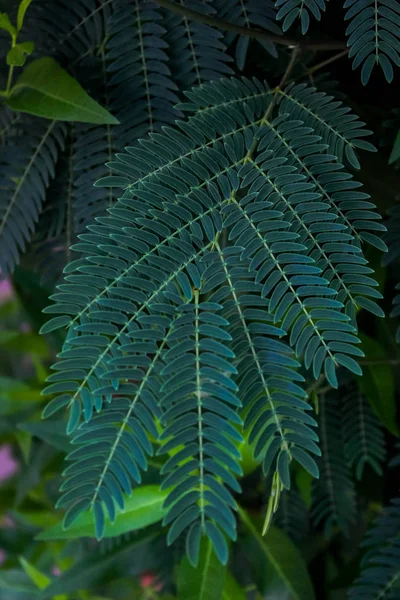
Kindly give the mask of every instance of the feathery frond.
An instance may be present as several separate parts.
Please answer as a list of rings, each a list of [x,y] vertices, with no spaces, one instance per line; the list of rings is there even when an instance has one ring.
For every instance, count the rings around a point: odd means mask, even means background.
[[[388,82],[392,81],[394,76],[393,65],[400,66],[400,54],[399,50],[400,40],[400,4],[395,0],[346,0],[343,7],[348,10],[345,15],[345,20],[350,22],[345,32],[348,37],[349,57],[353,59],[353,70],[362,65],[361,76],[362,84],[367,85],[373,69],[376,65],[380,65]]]
[[[383,509],[382,513],[376,520],[372,528],[368,531],[362,546],[369,549],[362,562],[362,571],[360,576],[349,590],[349,599],[354,600],[395,600],[399,597],[400,585],[400,499],[396,498],[391,501],[391,505]]]
[[[336,395],[332,393],[319,398],[319,417],[318,422],[320,435],[321,457],[318,462],[320,477],[318,481],[313,482],[312,499],[312,509],[314,524],[323,525],[325,536],[329,538],[334,528],[338,526],[344,534],[348,536],[350,527],[354,523],[356,511],[355,500],[355,492],[350,470],[345,459],[340,419],[340,411]]]
[[[232,510],[236,509],[236,503],[226,486],[237,492],[241,489],[233,474],[242,475],[238,462],[240,455],[233,442],[241,443],[243,437],[235,427],[243,424],[236,410],[241,405],[236,395],[237,387],[231,377],[236,371],[229,359],[234,356],[225,345],[232,338],[226,331],[228,321],[220,315],[223,306],[203,298],[203,288],[193,290],[193,297],[182,300],[178,290],[169,292],[168,296],[176,301],[175,310],[178,315],[167,341],[168,349],[164,356],[163,383],[161,389],[162,422],[165,428],[159,438],[164,442],[159,452],[163,454],[172,453],[163,468],[163,488],[172,488],[165,504],[169,509],[162,523],[169,524],[168,543],[172,544],[182,532],[186,532],[186,548],[189,559],[194,566],[198,563],[201,535],[207,534],[221,562],[226,563],[228,556],[228,548],[223,532],[232,540],[236,540],[236,523]],[[207,273],[202,277],[207,283]]]
[[[301,21],[301,29],[303,34],[307,33],[310,23],[310,16],[311,16],[318,20],[321,20],[321,12],[326,11],[326,3],[330,0],[276,0],[275,5],[278,10],[277,19],[283,21],[282,29],[285,33],[298,17]]]
[[[111,87],[110,98],[119,120],[123,123],[129,124],[129,137],[121,140],[122,146],[147,134],[159,130],[161,125],[174,122],[178,115],[173,105],[179,100],[175,92],[177,88],[170,76],[166,51],[168,45],[164,38],[165,30],[160,24],[162,16],[159,10],[152,4],[145,3],[140,0],[119,0],[111,20],[109,30],[110,39],[107,44],[107,59],[110,63],[106,70],[111,74],[109,81]]]
[[[282,31],[276,21],[276,10],[272,0],[218,0],[215,4],[218,17],[227,21],[243,27],[250,28],[260,27],[276,35],[281,35]],[[250,37],[246,36],[238,36],[228,32],[225,36],[226,44],[229,46],[236,41],[235,52],[235,58],[239,70],[243,70],[246,62],[247,54],[250,42]],[[271,41],[259,42],[271,56],[277,57],[277,51],[275,46]]]
[[[395,205],[388,210],[389,218],[387,224],[387,232],[385,236],[385,240],[388,246],[388,253],[382,257],[382,262],[383,266],[393,265],[391,264],[398,262],[400,255],[400,205]],[[393,309],[390,316],[394,318],[400,316],[400,292],[395,295],[393,302]],[[399,326],[396,333],[396,339],[397,343],[400,343],[400,326]],[[396,290],[400,291],[400,282],[396,286]]]
[[[364,468],[368,463],[378,475],[382,474],[381,464],[385,459],[386,454],[384,436],[379,420],[373,412],[367,400],[361,393],[357,386],[353,386],[343,398],[342,407],[342,418],[343,434],[345,446],[345,457],[351,467],[355,469],[356,476],[359,481],[362,477]]]
[[[104,38],[107,23],[113,11],[114,0],[57,0],[38,0],[33,3],[27,14],[27,23],[30,37],[35,43],[35,48],[45,54],[51,55],[61,61],[73,59],[78,56],[80,60],[102,45]]]
[[[59,151],[64,145],[66,133],[66,126],[62,123],[27,117],[15,122],[12,128],[12,134],[8,136],[7,145],[0,147],[0,170],[2,177],[0,207],[0,268],[4,276],[10,273],[19,261],[19,254],[24,250],[32,235],[44,201],[47,187],[55,174],[55,166]],[[20,144],[21,136],[24,136],[24,145]]]
[[[73,255],[71,247],[75,243],[77,198],[74,183],[75,178],[74,133],[74,126],[69,125],[65,148],[57,161],[55,176],[48,188],[42,212],[32,242],[30,256],[27,257],[27,261],[32,261],[36,270],[40,273],[43,281],[47,283],[53,284],[59,280],[63,269],[72,259]]]
[[[187,89],[194,85],[200,85],[207,81],[214,80],[233,73],[228,63],[233,59],[227,54],[222,34],[216,29],[204,24],[191,21],[187,17],[178,15],[166,10],[164,14],[163,26],[165,30],[165,39],[168,44],[167,53],[169,57],[169,65],[173,81],[182,89]],[[209,14],[213,12],[211,6],[194,0],[180,0],[181,5],[188,8],[193,9],[201,13]]]
[[[295,489],[283,491],[280,498],[279,506],[274,519],[273,524],[278,526],[281,529],[297,544],[301,544],[306,537],[309,531],[309,517],[306,505],[303,500],[299,492]]]
[[[307,126],[312,127],[315,133],[321,136],[322,142],[327,144],[330,153],[336,156],[337,160],[342,163],[345,159],[355,169],[360,169],[360,164],[356,155],[357,148],[375,153],[376,149],[370,142],[361,139],[372,134],[371,130],[364,129],[365,123],[359,120],[357,116],[351,113],[349,108],[332,96],[303,84],[292,83],[285,89],[279,91],[278,100],[280,107],[280,114],[289,113],[293,119],[300,119]]]
[[[261,297],[262,285],[254,282],[248,260],[242,257],[243,247],[229,247],[224,252],[216,245],[217,256],[210,252],[203,260],[212,261],[205,273],[211,283],[204,285],[207,292],[218,286],[209,299],[223,304],[225,314],[229,320],[233,338],[232,349],[236,358],[235,363],[238,373],[239,398],[246,410],[244,425],[245,430],[249,429],[249,444],[255,443],[254,456],[263,458],[264,475],[276,470],[285,489],[290,489],[290,478],[289,469],[292,459],[296,460],[314,476],[318,477],[318,470],[311,454],[320,455],[317,434],[311,429],[317,422],[305,412],[313,409],[305,402],[306,394],[299,384],[305,380],[295,369],[301,365],[290,356],[294,353],[286,344],[275,339],[283,336],[285,332],[272,324],[274,318],[267,312],[268,302]]]

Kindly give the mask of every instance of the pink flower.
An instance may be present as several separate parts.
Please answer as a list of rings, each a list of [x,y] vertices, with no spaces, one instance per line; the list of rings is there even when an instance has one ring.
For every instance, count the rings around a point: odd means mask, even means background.
[[[5,303],[13,297],[14,292],[9,279],[0,279],[0,304],[4,304]]]
[[[16,473],[18,469],[18,463],[12,455],[11,452],[11,447],[9,444],[5,444],[2,446],[0,446],[0,482],[10,477]]]
[[[0,550],[0,565],[2,565],[5,561],[7,557],[5,552],[1,547]]]
[[[150,588],[157,592],[161,590],[163,586],[162,582],[157,581],[157,575],[152,571],[146,571],[142,573],[139,579],[141,587],[145,589]]]
[[[54,566],[52,570],[52,574],[55,576],[60,576],[61,574],[61,570],[58,568],[60,567]]]

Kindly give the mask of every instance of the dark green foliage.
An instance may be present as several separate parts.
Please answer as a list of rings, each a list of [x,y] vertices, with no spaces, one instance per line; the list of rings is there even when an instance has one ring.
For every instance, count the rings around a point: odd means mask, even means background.
[[[9,125],[11,133],[7,138],[7,144],[0,149],[0,170],[2,177],[2,191],[0,203],[0,268],[4,276],[12,271],[18,260],[19,253],[25,250],[26,246],[29,241],[42,208],[46,193],[46,189],[55,174],[55,166],[60,149],[64,147],[66,132],[66,126],[55,121],[33,120],[22,117]],[[24,145],[19,144],[22,135],[24,139]]]
[[[57,163],[55,176],[49,187],[43,211],[32,241],[32,259],[34,263],[39,265],[43,280],[51,286],[58,279],[63,268],[72,258],[71,246],[76,240],[78,204],[78,196],[74,185],[75,175],[74,171],[75,165],[74,145],[73,141],[75,126],[70,126],[66,138],[66,145]]]
[[[344,450],[344,443],[340,421],[340,402],[336,393],[330,393],[329,395],[321,397],[319,404],[319,417],[318,421],[320,436],[321,457],[319,461],[320,479],[313,484],[312,511],[315,524],[323,526],[325,536],[329,537],[333,534],[333,530],[337,527],[348,537],[350,533],[350,528],[355,522],[356,511],[354,486],[351,476],[351,471],[346,461]]]
[[[345,16],[345,21],[350,21],[346,31],[348,38],[348,44],[350,48],[349,57],[353,59],[353,70],[362,65],[361,78],[364,85],[368,83],[374,66],[380,65],[388,82],[392,81],[394,76],[393,65],[400,66],[400,6],[396,0],[346,0],[343,7],[348,10]]]
[[[283,20],[283,24],[282,27],[284,32],[288,30],[296,19],[300,17],[301,23],[301,29],[303,34],[307,33],[310,23],[310,16],[320,21],[321,17],[321,11],[325,11],[328,0],[276,0],[275,5],[279,10],[277,16],[277,20]]]
[[[296,489],[284,490],[281,495],[278,510],[275,516],[274,523],[281,529],[297,544],[301,544],[306,538],[309,532],[310,523],[309,522],[309,515],[304,501],[299,493]]]
[[[121,149],[131,140],[143,137],[147,132],[152,133],[160,129],[161,124],[172,123],[178,115],[173,106],[179,100],[175,92],[177,87],[171,80],[166,51],[168,45],[164,38],[166,31],[161,25],[162,17],[160,11],[137,0],[132,3],[128,0],[122,0],[117,3],[115,11],[110,22],[107,58],[109,62],[107,70],[110,74],[110,85],[113,89],[109,96],[113,101],[115,112],[123,123],[129,123],[129,136],[120,138]],[[130,103],[126,103],[125,98],[130,98]]]
[[[394,600],[399,597],[400,581],[400,499],[394,499],[389,507],[383,509],[382,513],[376,520],[372,528],[367,534],[362,545],[367,551],[362,563],[362,570],[361,575],[354,584],[349,593],[349,598],[357,600],[370,600],[380,598],[387,600]]]
[[[358,387],[352,386],[348,393],[344,396],[342,404],[342,411],[343,434],[345,445],[345,455],[349,464],[355,471],[358,481],[362,478],[365,466],[368,464],[378,475],[382,475],[382,470],[381,465],[385,458],[385,445],[383,432],[378,419],[372,410],[367,400],[361,393]]]
[[[218,15],[231,23],[247,28],[260,27],[276,35],[281,35],[281,30],[276,20],[276,11],[274,5],[273,0],[217,0],[216,5],[218,9]],[[247,54],[250,42],[250,38],[246,36],[236,36],[231,33],[227,33],[225,39],[228,46],[235,43],[235,58],[238,69],[243,70],[246,62]],[[269,41],[260,41],[261,44],[271,56],[277,57],[277,51],[275,45]]]
[[[227,53],[222,34],[213,28],[201,23],[195,23],[184,16],[180,16],[165,10],[163,14],[163,26],[165,30],[165,39],[168,45],[166,51],[170,60],[171,77],[180,89],[186,89],[194,85],[198,85],[233,73],[229,63],[233,60]],[[182,2],[183,6],[208,14],[213,14],[212,7],[194,0],[187,0]]]
[[[232,511],[237,506],[227,487],[234,491],[240,491],[240,487],[234,476],[243,474],[239,465],[240,454],[232,442],[241,442],[242,438],[235,426],[243,423],[236,411],[240,404],[236,394],[237,386],[230,377],[237,371],[225,358],[229,353],[224,341],[228,342],[231,337],[224,329],[229,322],[219,315],[223,306],[211,301],[201,302],[199,298],[202,291],[200,276],[193,271],[192,276],[194,287],[193,298],[181,299],[181,290],[170,290],[167,295],[175,303],[174,310],[177,315],[166,337],[167,349],[163,356],[165,364],[162,373],[164,380],[160,392],[160,406],[163,412],[161,421],[165,428],[160,437],[163,444],[158,452],[162,454],[176,451],[163,466],[163,488],[174,488],[165,504],[168,510],[163,522],[170,525],[167,541],[170,545],[183,531],[187,531],[186,542],[187,553],[191,564],[197,565],[199,556],[201,535],[204,531],[212,542],[218,558],[225,564],[228,558],[228,547],[222,531],[232,540],[236,540],[236,523]],[[216,354],[216,339],[220,345]]]
[[[388,245],[388,253],[383,257],[382,262],[384,266],[398,263],[400,252],[400,211],[399,206],[394,206],[389,211],[388,229],[385,238]],[[393,301],[394,306],[391,315],[393,317],[399,316],[400,312],[400,294],[397,294]],[[400,328],[397,329],[396,339],[397,343],[400,343]],[[398,283],[395,288],[400,291],[400,284]]]
[[[55,3],[53,0],[35,0],[27,13],[27,22],[30,39],[33,39],[37,51],[51,55],[58,59],[66,59],[72,61],[72,67],[103,44],[106,25],[113,11],[113,0],[60,0]]]

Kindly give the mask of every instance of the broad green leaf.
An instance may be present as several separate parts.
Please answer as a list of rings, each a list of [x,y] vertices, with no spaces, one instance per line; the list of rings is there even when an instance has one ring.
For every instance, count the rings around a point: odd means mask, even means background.
[[[17,28],[18,32],[20,31],[23,25],[24,20],[26,11],[30,4],[31,4],[32,0],[21,0],[18,10],[17,17]]]
[[[399,131],[396,138],[391,154],[389,158],[389,164],[393,164],[396,160],[400,159],[400,131]]]
[[[55,120],[85,122],[99,124],[119,124],[118,120],[89,96],[76,80],[72,77],[53,59],[49,57],[44,57],[31,62],[24,70],[16,82],[7,101],[8,105],[15,110]]]
[[[35,333],[25,333],[15,330],[5,330],[0,332],[0,348],[4,348],[8,352],[15,352],[46,357],[49,355],[49,349],[44,339]]]
[[[2,29],[8,31],[13,39],[15,38],[16,34],[17,33],[15,28],[11,23],[7,13],[0,13],[0,29]]]
[[[35,436],[44,441],[48,444],[64,452],[67,452],[71,450],[70,440],[66,434],[66,422],[59,420],[47,420],[49,421],[26,422],[18,424],[18,429]]]
[[[34,45],[33,42],[23,42],[12,47],[7,54],[6,61],[8,65],[17,66],[22,66],[25,64],[27,56],[31,55],[34,49]]]
[[[179,567],[177,579],[178,595],[179,600],[221,600],[227,568],[221,564],[213,550],[212,544],[209,539],[203,537],[201,541],[200,554],[198,566],[195,568],[190,564],[188,559],[185,555]]]
[[[35,566],[28,562],[23,556],[19,557],[19,561],[24,570],[27,575],[36,586],[38,589],[43,590],[47,588],[51,582],[51,579],[36,568]],[[54,600],[67,600],[67,596],[63,594],[54,596]]]
[[[393,367],[389,364],[385,364],[385,360],[389,358],[385,349],[379,342],[361,333],[359,336],[362,342],[362,349],[365,354],[365,360],[371,363],[363,367],[363,376],[357,378],[361,390],[368,400],[373,409],[385,427],[393,434],[398,436],[399,432],[396,420],[396,404],[395,389],[393,373]]]
[[[27,465],[29,462],[29,458],[31,449],[32,441],[32,437],[30,433],[23,431],[15,431],[15,437],[19,446],[25,462]]]
[[[106,520],[104,537],[112,537],[128,532],[140,529],[157,522],[163,518],[166,512],[163,508],[163,504],[167,496],[167,492],[161,491],[157,485],[147,485],[133,490],[131,497],[125,496],[125,507],[123,511],[120,510],[114,523]],[[84,511],[68,529],[64,530],[61,523],[47,529],[38,535],[35,539],[44,540],[74,539],[84,537],[95,537],[95,532],[93,520],[93,514],[88,511]]]
[[[2,570],[0,573],[0,589],[10,593],[20,593],[22,599],[28,598],[33,600],[38,598],[38,589],[31,581],[24,571],[15,569],[8,570]]]
[[[21,511],[14,510],[11,514],[15,521],[24,525],[22,526],[41,528],[48,527],[50,523],[57,524],[58,520],[54,512],[50,512],[49,510],[19,510]]]
[[[223,589],[222,596],[222,600],[246,600],[246,595],[244,591],[240,586],[234,577],[227,571]]]
[[[69,569],[53,580],[51,584],[41,593],[40,600],[44,599],[51,598],[56,594],[70,594],[85,589],[92,588],[98,581],[103,580],[108,582],[112,578],[106,575],[120,562],[125,559],[127,554],[134,561],[135,552],[142,552],[145,548],[142,547],[154,540],[155,534],[144,534],[136,538],[132,541],[124,543],[105,554],[98,551],[94,551],[75,564]],[[75,598],[75,594],[69,598]]]
[[[283,590],[282,596],[291,600],[315,600],[315,595],[312,583],[305,563],[301,555],[291,540],[281,531],[274,527],[270,527],[266,536],[262,537],[260,533],[261,529],[261,522],[258,526],[243,509],[239,508],[239,513],[243,522],[254,539],[266,560],[265,568],[270,569],[270,575],[267,579],[271,585]]]
[[[24,558],[25,557],[20,556],[19,561],[21,565],[25,572],[31,580],[38,588],[42,590],[46,588],[50,582],[52,580],[42,573],[35,567]]]
[[[36,389],[25,383],[12,378],[0,376],[0,396],[1,400],[0,405],[0,415],[2,416],[15,413],[22,409],[32,408],[33,403],[41,403],[42,399],[40,395],[40,390]]]

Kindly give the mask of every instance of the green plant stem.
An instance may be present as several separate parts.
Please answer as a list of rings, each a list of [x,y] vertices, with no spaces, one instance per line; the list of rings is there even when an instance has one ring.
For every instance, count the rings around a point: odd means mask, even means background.
[[[287,67],[281,80],[279,84],[278,88],[282,89],[285,85],[290,76],[292,71],[294,67],[298,56],[301,50],[300,46],[295,46],[291,55],[291,57]]]
[[[238,514],[240,518],[242,521],[253,535],[255,535],[258,533],[252,522],[250,520],[245,510],[238,504],[237,507]]]
[[[10,65],[7,81],[7,83],[5,93],[6,96],[9,96],[12,82],[14,67],[13,65]]]
[[[300,47],[315,50],[341,50],[346,48],[346,42],[342,41],[309,40],[301,38],[292,38],[268,33],[260,29],[256,29],[244,27],[228,22],[213,16],[201,13],[183,6],[171,0],[155,0],[157,4],[171,11],[184,16],[191,20],[212,26],[225,31],[230,31],[237,34],[246,36],[264,42],[270,42],[289,47]]]

